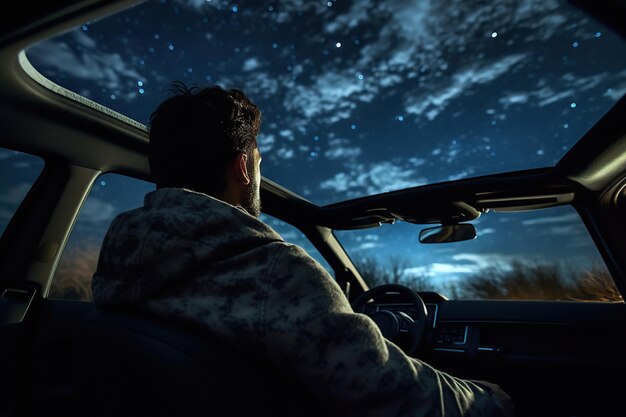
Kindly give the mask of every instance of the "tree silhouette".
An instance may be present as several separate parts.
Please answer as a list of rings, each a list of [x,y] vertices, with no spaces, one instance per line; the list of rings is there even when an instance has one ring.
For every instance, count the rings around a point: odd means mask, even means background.
[[[413,274],[409,276],[406,272],[410,264],[408,259],[397,256],[393,256],[388,259],[388,265],[386,266],[377,261],[374,257],[363,257],[355,262],[356,267],[369,288],[384,284],[395,284],[406,285],[417,291],[427,291],[433,287],[429,281],[427,276],[423,274]]]

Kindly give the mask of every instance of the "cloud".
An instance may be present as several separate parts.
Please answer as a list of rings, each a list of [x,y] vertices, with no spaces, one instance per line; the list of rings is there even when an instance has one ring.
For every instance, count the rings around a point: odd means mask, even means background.
[[[457,160],[460,157],[466,156],[473,149],[468,149],[463,146],[465,137],[451,139],[447,144],[442,143],[443,146],[434,149],[430,154],[437,158],[431,158],[431,161],[437,159],[447,164],[451,164]],[[454,180],[464,178],[473,174],[475,170],[473,167],[468,167],[459,171],[449,174],[448,180]]]
[[[483,228],[485,229],[480,229],[477,231],[477,235],[480,236],[496,233],[496,229],[492,228]]]
[[[361,148],[355,147],[336,147],[329,150],[323,154],[329,159],[347,159],[356,157],[361,154]]]
[[[13,167],[21,169],[28,169],[32,167],[32,162],[23,161],[19,161],[12,164]]]
[[[357,27],[361,24],[367,22],[371,16],[370,7],[364,7],[362,3],[354,2],[346,13],[337,15],[335,19],[325,24],[324,31],[329,34],[334,34],[337,32],[344,32]]]
[[[71,33],[73,43],[82,47],[71,49],[67,42],[59,41],[49,41],[32,47],[28,52],[29,57],[36,56],[37,65],[46,67],[50,70],[60,72],[78,79],[92,81],[113,91],[120,97],[131,98],[136,96],[135,89],[137,81],[146,79],[137,69],[129,65],[120,53],[108,53],[98,47],[98,43],[82,30],[76,30]]]
[[[18,205],[21,203],[31,187],[31,183],[26,182],[22,182],[4,189],[3,190],[2,194],[0,194],[0,203],[5,203],[13,205]]]
[[[611,87],[605,91],[604,96],[616,101],[622,98],[626,93],[626,82],[619,84],[615,87]]]
[[[320,189],[329,189],[339,193],[345,193],[352,189],[356,188],[360,188],[364,185],[358,183],[356,179],[349,173],[340,172],[336,174],[331,178],[324,181],[320,184]]]
[[[85,202],[82,208],[78,219],[83,222],[94,223],[110,222],[120,211],[113,205],[99,198],[91,196]]]
[[[409,276],[441,277],[442,275],[453,274],[472,274],[478,271],[476,265],[470,264],[437,263],[431,263],[431,264],[407,268],[403,271]]]
[[[460,253],[450,257],[448,262],[434,262],[416,266],[405,269],[405,273],[410,276],[417,276],[434,277],[444,280],[454,280],[462,278],[464,276],[477,274],[484,269],[494,267],[504,270],[510,269],[511,262],[517,257],[513,256],[491,253],[487,254],[471,253]]]
[[[276,141],[275,138],[276,137],[272,134],[259,134],[257,138],[258,147],[261,154],[269,153],[273,148]]]
[[[329,159],[348,159],[357,157],[361,155],[362,151],[360,147],[352,146],[345,146],[349,145],[350,141],[346,139],[333,139],[328,142],[329,149],[324,152],[324,156]]]
[[[604,97],[608,97],[612,100],[616,101],[622,98],[626,93],[626,70],[623,70],[616,76],[614,80],[611,81],[613,85],[609,89],[608,87],[605,93],[604,92]]]
[[[284,147],[280,147],[276,152],[276,156],[279,158],[284,159],[291,159],[295,157],[295,151],[292,149]]]
[[[523,221],[522,224],[526,226],[545,224],[555,223],[572,222],[580,222],[580,216],[576,213],[571,213],[564,215],[558,216],[554,216],[542,217]]]
[[[444,273],[457,273],[470,274],[476,272],[476,268],[475,265],[469,264],[456,264],[436,263],[432,263],[429,268],[432,275]]]
[[[253,57],[246,59],[243,64],[242,69],[243,71],[248,72],[258,69],[261,65],[260,61],[256,57]]]
[[[377,234],[372,234],[360,235],[360,234],[353,237],[354,244],[350,248],[351,250],[358,251],[369,250],[383,247],[385,246],[383,243],[379,242],[380,238]]]
[[[506,255],[490,253],[483,254],[477,253],[461,253],[452,256],[453,260],[458,262],[463,261],[469,262],[475,266],[476,271],[491,267],[507,268],[516,257],[511,255]]]
[[[359,102],[370,102],[373,98],[373,94],[377,91],[373,85],[358,79],[355,73],[337,73],[333,72],[320,73],[315,79],[314,83],[309,85],[296,85],[287,93],[284,103],[287,110],[297,111],[307,118],[321,117],[322,122],[330,124],[349,118]]]
[[[311,13],[315,15],[330,15],[335,12],[332,7],[328,7],[326,1],[293,0],[281,0],[278,6],[273,8],[272,12],[268,14],[268,18],[272,19],[276,23],[284,24],[292,22],[293,19],[301,16],[306,13],[307,14]]]
[[[424,165],[427,161],[427,160],[423,158],[412,157],[408,159],[409,164],[410,164],[415,167],[418,167]]]
[[[517,92],[513,93],[510,93],[500,98],[499,102],[506,108],[514,104],[523,104],[528,102],[529,97],[528,93]]]
[[[484,65],[473,65],[453,75],[449,84],[430,88],[431,92],[415,97],[409,97],[405,103],[405,112],[418,116],[424,115],[429,120],[435,119],[449,104],[453,100],[460,96],[466,91],[477,85],[485,84],[497,78],[506,73],[513,67],[524,60],[528,54],[514,54],[497,61]]]
[[[582,236],[578,235],[580,236],[574,236],[573,238],[569,239],[568,240],[565,246],[574,248],[587,247],[593,247],[593,241],[586,236]]]
[[[292,141],[294,140],[294,135],[292,130],[288,129],[282,129],[284,130],[280,130],[279,133],[280,136],[289,140]]]
[[[538,95],[546,97],[545,99],[539,101],[537,104],[540,108],[551,104],[558,101],[571,97],[574,93],[574,89],[569,89],[558,93],[554,93],[551,89],[541,89]]]
[[[383,247],[384,245],[380,243],[372,242],[364,242],[355,247],[351,248],[353,250],[358,251],[369,250]]]
[[[293,230],[288,230],[286,231],[284,230],[280,232],[280,234],[283,239],[288,242],[293,242],[299,239],[300,238],[299,233]]]
[[[549,0],[521,2],[513,0],[502,2],[505,9],[509,9],[510,18],[505,19],[510,21],[510,26],[515,27],[523,26],[529,29],[525,41],[536,40],[544,41],[548,39],[562,27],[567,21],[566,17],[561,14],[562,4],[557,0]]]
[[[546,86],[546,80],[542,78],[538,80],[534,89],[526,91],[507,92],[499,101],[505,109],[514,104],[530,104],[540,107],[544,107],[574,97],[582,92],[593,89],[604,83],[616,82],[626,75],[626,70],[621,73],[613,75],[609,73],[605,72],[595,74],[585,77],[581,77],[571,73],[566,73],[552,86]],[[626,86],[623,86],[622,93],[608,89],[604,95],[615,100],[626,92]],[[607,92],[611,90],[611,94]]]
[[[580,228],[575,226],[576,225],[568,225],[566,226],[555,226],[550,228],[548,235],[560,235],[569,236],[580,233],[581,229]]]
[[[574,87],[578,92],[583,91],[587,91],[591,89],[595,88],[606,79],[611,76],[608,72],[600,73],[585,77],[581,77],[576,75],[572,73],[568,73],[564,74],[562,78],[565,82],[567,86]],[[622,72],[623,76],[626,72]]]
[[[588,235],[585,232],[584,226],[579,220],[576,224],[560,225],[553,225],[552,226],[553,222],[544,223],[549,226],[544,226],[537,231],[533,232],[533,236],[546,236],[550,238],[553,238],[558,236],[570,238],[574,238],[578,236],[582,238],[587,238],[588,241],[589,239]]]
[[[467,169],[459,172],[455,174],[451,175],[448,176],[448,181],[453,181],[468,177],[474,173],[474,169],[470,168]],[[454,158],[450,158],[451,161]]]
[[[552,14],[544,16],[534,19],[536,23],[530,23],[528,26],[531,31],[525,38],[526,41],[540,40],[543,41],[550,39],[567,21],[566,17],[557,13],[553,10],[550,10]],[[534,2],[526,2],[529,4]],[[547,7],[551,7],[549,3]],[[534,28],[535,32],[531,32]]]
[[[200,11],[204,8],[208,7],[212,7],[220,10],[225,8],[232,7],[232,3],[228,0],[174,0],[175,2],[180,4],[185,7],[186,7]]]
[[[339,193],[343,193],[350,198],[359,196],[385,192],[410,187],[418,186],[427,183],[426,179],[418,176],[414,169],[389,161],[382,161],[369,164],[356,164],[352,166],[352,170],[348,172],[341,172],[328,179],[321,182],[319,188],[323,190],[331,190]]]
[[[1,207],[0,208],[0,219],[4,220],[8,220],[11,219],[14,213],[14,210],[9,210],[5,208]],[[7,224],[4,225],[0,224],[0,233],[2,233],[3,229],[6,225]]]

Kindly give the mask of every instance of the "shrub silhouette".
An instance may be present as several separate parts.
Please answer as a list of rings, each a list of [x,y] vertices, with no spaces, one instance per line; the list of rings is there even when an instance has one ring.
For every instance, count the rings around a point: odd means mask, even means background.
[[[520,260],[514,260],[507,264],[484,268],[460,282],[448,284],[443,288],[435,288],[426,275],[408,276],[405,272],[409,264],[408,260],[396,257],[390,259],[388,268],[372,257],[364,257],[355,263],[361,275],[370,288],[381,284],[390,283],[407,285],[417,291],[431,291],[436,290],[453,299],[497,299],[520,300],[560,300],[622,302],[624,301],[606,268],[595,265],[585,271],[567,270],[557,263],[539,262],[531,262]]]

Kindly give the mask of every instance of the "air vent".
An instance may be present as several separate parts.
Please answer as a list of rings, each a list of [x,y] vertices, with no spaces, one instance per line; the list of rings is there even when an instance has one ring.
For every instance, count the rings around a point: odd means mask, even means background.
[[[468,326],[464,325],[454,325],[446,324],[439,328],[436,334],[436,345],[453,346],[462,346],[467,343],[468,333]]]

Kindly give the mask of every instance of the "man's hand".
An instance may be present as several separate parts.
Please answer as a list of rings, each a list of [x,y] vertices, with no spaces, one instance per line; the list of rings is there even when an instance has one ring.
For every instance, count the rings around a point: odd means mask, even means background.
[[[475,384],[491,393],[494,400],[502,408],[504,412],[506,417],[515,417],[515,408],[512,401],[511,397],[498,385],[487,381],[479,380],[470,380]]]

